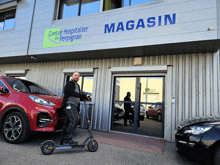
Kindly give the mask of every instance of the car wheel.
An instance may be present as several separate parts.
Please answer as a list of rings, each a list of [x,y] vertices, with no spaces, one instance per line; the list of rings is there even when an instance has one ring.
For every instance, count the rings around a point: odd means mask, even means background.
[[[146,118],[149,118],[149,116],[146,112]]]
[[[220,145],[216,150],[215,152],[213,162],[214,160],[214,165],[219,165],[220,163]]]
[[[161,122],[162,120],[162,115],[160,113],[158,116],[158,121]]]
[[[176,152],[180,155],[184,155],[185,153],[185,152],[181,150],[177,147],[176,148]]]
[[[5,119],[2,125],[2,133],[4,137],[5,140],[10,143],[19,143],[25,140],[26,140],[27,136],[27,125],[25,119],[21,113],[17,112],[12,112],[14,113],[9,114]]]

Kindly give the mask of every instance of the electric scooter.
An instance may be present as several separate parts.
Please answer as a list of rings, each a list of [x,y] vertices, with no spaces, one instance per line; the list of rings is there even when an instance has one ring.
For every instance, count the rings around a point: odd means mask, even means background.
[[[68,145],[56,145],[54,141],[52,140],[48,140],[44,141],[41,145],[41,150],[43,154],[48,155],[49,155],[55,150],[71,149],[78,148],[83,148],[87,145],[89,151],[94,152],[98,149],[98,142],[95,140],[94,140],[91,127],[92,127],[90,122],[91,120],[88,114],[89,113],[87,107],[85,100],[84,102],[84,106],[87,118],[87,128],[89,133],[88,137],[84,140],[82,144]]]

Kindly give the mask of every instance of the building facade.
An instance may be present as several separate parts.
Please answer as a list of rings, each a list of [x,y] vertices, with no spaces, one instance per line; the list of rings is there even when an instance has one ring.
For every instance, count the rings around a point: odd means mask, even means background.
[[[138,105],[142,104],[145,111],[155,103],[162,106],[162,122],[153,124],[143,122],[147,120],[145,115],[144,120],[140,121],[140,128],[136,123],[131,128],[130,133],[149,135],[163,138],[168,141],[174,141],[175,128],[180,121],[194,117],[215,115],[220,113],[219,100],[220,102],[219,79],[219,38],[220,0],[147,0],[137,4],[125,0],[120,2],[109,0],[91,0],[85,1],[63,0],[2,0],[0,4],[0,21],[2,29],[0,33],[0,75],[24,77],[45,87],[57,95],[62,96],[63,88],[73,71],[79,71],[82,76],[81,88],[92,94],[92,100],[95,104],[93,120],[93,129],[104,131],[115,131],[130,132],[127,128],[120,127],[121,121],[114,121],[116,104],[122,106],[127,91],[131,91],[136,113],[139,114]],[[8,20],[14,18],[13,28],[7,29]],[[92,12],[88,9],[94,4]],[[146,132],[152,128],[156,129],[151,132]],[[75,12],[68,13],[68,9]],[[74,11],[72,7],[77,7]],[[160,133],[157,135],[158,128]]]

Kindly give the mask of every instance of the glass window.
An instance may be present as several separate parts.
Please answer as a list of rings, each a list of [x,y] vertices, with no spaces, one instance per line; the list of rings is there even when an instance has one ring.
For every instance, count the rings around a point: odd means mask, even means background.
[[[60,0],[59,8],[58,19],[63,19],[85,15],[89,14],[98,13],[100,8],[100,0]]]
[[[79,84],[80,88],[80,90],[84,92],[86,94],[91,96],[92,99],[93,84],[94,79],[93,75],[86,75],[80,74],[80,78],[78,82],[77,83]],[[67,82],[71,80],[71,78],[72,74],[70,75],[65,75],[67,76],[66,83],[63,85],[65,86]]]
[[[148,3],[146,2],[159,1],[157,0],[105,0],[104,3],[104,11],[110,10],[112,9],[124,7],[131,6],[139,4]]]
[[[0,80],[0,86],[3,86],[3,89],[7,88],[6,87],[4,83]]]
[[[11,10],[6,12],[0,13],[0,31],[11,29],[15,28],[14,27],[15,20],[15,16],[16,10]]]
[[[16,91],[28,93],[35,94],[48,95],[53,96],[53,94],[49,91],[43,87],[39,85],[29,81],[15,79],[13,78],[4,78],[4,79],[13,89],[14,90]]]

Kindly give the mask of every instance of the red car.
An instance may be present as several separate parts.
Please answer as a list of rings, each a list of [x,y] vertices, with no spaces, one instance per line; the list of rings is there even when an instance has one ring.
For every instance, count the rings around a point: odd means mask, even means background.
[[[56,110],[60,108],[62,101],[62,97],[57,96],[43,87],[32,82],[25,80],[9,77],[4,76],[0,76],[0,126],[2,134],[7,142],[12,143],[19,143],[25,141],[27,138],[29,133],[39,131],[43,131],[52,132],[61,128],[62,126],[62,122],[64,118],[58,116]]]
[[[154,105],[147,107],[149,108],[146,112],[146,117],[149,118],[150,117],[158,119],[159,122],[163,121],[162,120],[162,105],[158,104],[152,104]]]

